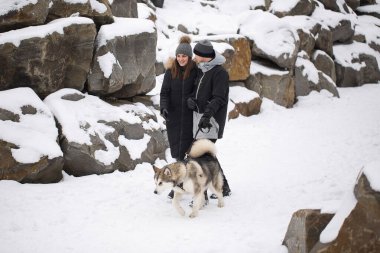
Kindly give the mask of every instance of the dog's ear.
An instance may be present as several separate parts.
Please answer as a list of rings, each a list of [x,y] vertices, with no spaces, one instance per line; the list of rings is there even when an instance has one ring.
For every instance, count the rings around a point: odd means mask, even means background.
[[[171,176],[172,173],[170,169],[171,168],[165,167],[164,171],[164,175],[167,176]]]
[[[154,174],[155,173],[156,173],[161,169],[157,167],[158,166],[153,165]]]

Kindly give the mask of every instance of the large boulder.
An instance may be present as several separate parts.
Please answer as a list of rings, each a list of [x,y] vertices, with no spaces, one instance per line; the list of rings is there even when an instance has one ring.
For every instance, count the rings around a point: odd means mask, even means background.
[[[237,81],[246,80],[249,76],[251,60],[251,53],[250,44],[247,38],[241,35],[218,35],[214,36],[199,36],[196,41],[192,44],[193,48],[198,40],[209,39],[213,45],[214,49],[224,56],[226,58],[226,62],[222,65],[228,72],[230,81]]]
[[[111,9],[113,15],[117,17],[135,18],[139,18],[138,17],[137,0],[113,0],[110,5]]]
[[[252,91],[241,85],[230,85],[229,97],[228,112],[228,120],[237,118],[241,115],[248,117],[254,115],[259,114],[261,108],[262,100],[256,92]]]
[[[366,43],[372,48],[378,52],[380,53],[380,37],[377,35],[380,34],[380,19],[377,18],[372,16],[364,15],[362,16],[358,16],[356,28],[355,26],[355,37],[358,39],[355,41]]]
[[[321,210],[309,209],[303,209],[297,211],[293,214],[285,236],[283,243],[287,248],[289,253],[309,253],[310,251],[319,240],[320,234],[327,225],[331,220],[334,214],[325,213],[321,213]]]
[[[256,92],[261,96],[259,97],[265,97],[284,107],[288,108],[292,107],[295,101],[295,86],[294,79],[291,75],[289,71],[287,71],[275,68],[264,62],[253,61],[251,64],[250,77],[244,82],[247,88]]]
[[[309,59],[305,52],[304,54],[300,53],[296,63],[295,72],[295,86],[296,96],[304,96],[308,95],[312,91],[320,91],[323,89],[325,89],[332,93],[334,96],[339,97],[339,93],[333,80],[328,76],[321,71],[319,71]]]
[[[114,22],[113,17],[111,9],[108,0],[89,0],[75,1],[57,0],[53,0],[49,9],[48,20],[50,21],[56,19],[68,17],[77,15],[93,19],[95,23],[99,26],[104,24],[108,24]]]
[[[308,16],[314,11],[315,5],[314,1],[310,0],[303,0],[293,1],[294,6],[288,6],[283,4],[283,0],[273,0],[270,6],[269,11],[280,18],[286,16],[291,16],[304,15]]]
[[[156,114],[152,111],[141,105],[130,105],[130,107],[143,108],[145,113],[150,111],[149,116],[145,116],[143,121],[137,114],[138,110],[123,109],[105,102],[94,96],[82,93],[73,89],[62,89],[50,95],[44,100],[55,116],[59,125],[61,145],[64,155],[64,170],[69,174],[76,176],[110,173],[116,170],[123,171],[133,170],[137,164],[145,162],[152,163],[158,158],[164,158],[164,154],[166,147],[161,127],[157,122]]]
[[[380,57],[378,52],[371,48],[365,43],[354,42],[350,44],[344,45],[334,45],[334,52],[337,82],[336,81],[337,86],[342,87],[351,87],[360,86],[367,83],[377,83],[380,79],[380,71],[379,67]]]
[[[283,244],[287,246],[289,253],[335,253],[380,252],[380,182],[379,178],[380,164],[379,160],[366,165],[359,175],[353,192],[347,194],[341,206],[335,214],[331,214],[321,213],[320,210],[300,210],[294,213],[288,228]]]
[[[58,130],[56,127],[54,118],[50,111],[35,93],[29,88],[17,88],[5,91],[0,91],[0,180],[13,180],[24,183],[54,183],[62,180],[63,154],[58,143]]]
[[[31,87],[39,96],[44,97],[53,92],[61,88],[67,87],[82,90],[84,86],[92,58],[93,52],[93,46],[96,33],[95,25],[91,19],[80,17],[57,20],[46,25],[30,27],[12,31],[1,34],[0,41],[0,60],[1,64],[0,73],[0,90],[8,89],[18,87]]]
[[[317,253],[321,252],[328,253],[343,252],[347,253],[368,252],[380,252],[380,183],[379,178],[380,162],[374,162],[369,164],[364,168],[363,173],[359,176],[352,196],[347,197],[339,210],[321,234],[320,240],[309,253]],[[341,227],[336,225],[341,223]]]
[[[300,41],[297,31],[292,25],[270,13],[257,10],[248,12],[241,20],[240,33],[241,34],[248,37],[252,45],[252,58],[254,59],[258,57],[267,59],[278,65],[280,67],[289,69],[293,68],[295,63],[297,54],[299,49]]]
[[[155,87],[155,72],[156,50],[157,36],[155,26],[153,22],[145,19],[127,18],[115,18],[115,23],[108,25],[103,25],[99,31],[97,38],[95,53],[90,72],[88,76],[88,91],[92,94],[105,96],[110,95],[119,98],[127,98],[146,93]]]
[[[334,83],[336,82],[336,73],[334,60],[325,52],[320,50],[315,50],[313,54],[312,55],[311,60],[315,67],[331,78]]]
[[[21,28],[34,25],[40,25],[44,23],[48,14],[48,10],[49,0],[41,0],[37,1],[31,0],[20,1],[16,0],[8,0],[2,3],[0,11],[0,33],[7,31]]]
[[[317,20],[323,25],[327,26],[331,30],[332,34],[332,38],[333,42],[348,42],[352,41],[354,35],[355,27],[355,23],[351,21],[355,19],[355,14],[345,14],[328,10],[327,10],[321,6],[317,6],[314,11],[311,17]]]

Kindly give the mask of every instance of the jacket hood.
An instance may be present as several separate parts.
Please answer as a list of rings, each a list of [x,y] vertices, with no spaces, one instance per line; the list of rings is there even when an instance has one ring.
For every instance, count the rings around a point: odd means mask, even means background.
[[[218,65],[221,65],[225,63],[226,61],[225,57],[217,52],[215,50],[215,58],[208,62],[199,63],[198,66],[202,71],[202,72],[206,72],[210,70],[214,67]]]

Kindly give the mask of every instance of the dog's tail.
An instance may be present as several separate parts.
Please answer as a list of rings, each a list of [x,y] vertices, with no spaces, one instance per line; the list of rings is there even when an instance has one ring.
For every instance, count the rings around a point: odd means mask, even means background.
[[[216,149],[215,144],[211,141],[207,139],[198,139],[193,143],[189,153],[190,157],[196,158],[208,153],[213,156],[216,156]]]

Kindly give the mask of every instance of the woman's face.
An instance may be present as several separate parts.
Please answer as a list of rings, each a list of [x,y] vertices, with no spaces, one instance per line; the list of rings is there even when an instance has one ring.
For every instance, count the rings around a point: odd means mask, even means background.
[[[178,54],[176,57],[176,58],[178,62],[181,67],[186,66],[189,60],[189,56],[182,54]]]

